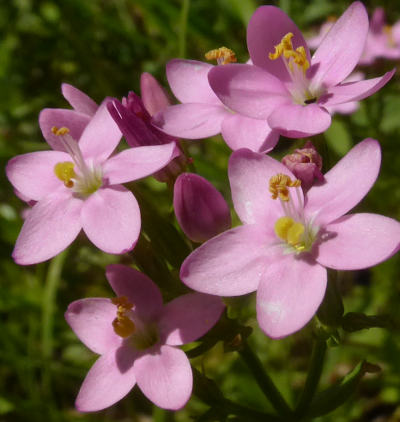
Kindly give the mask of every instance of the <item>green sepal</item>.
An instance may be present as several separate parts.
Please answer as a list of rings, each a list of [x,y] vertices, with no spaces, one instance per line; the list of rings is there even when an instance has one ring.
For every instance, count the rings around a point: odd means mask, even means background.
[[[315,396],[311,404],[307,413],[307,417],[315,417],[324,415],[331,412],[346,402],[356,390],[361,380],[365,373],[372,373],[379,372],[380,368],[376,365],[374,365],[365,361],[361,361],[357,366],[340,381]]]

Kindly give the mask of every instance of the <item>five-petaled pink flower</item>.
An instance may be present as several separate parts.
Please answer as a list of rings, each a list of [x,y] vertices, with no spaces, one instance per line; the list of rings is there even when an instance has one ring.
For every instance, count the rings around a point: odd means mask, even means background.
[[[229,64],[213,68],[208,74],[210,85],[222,102],[232,110],[247,116],[267,121],[270,127],[289,137],[303,137],[323,132],[331,125],[331,117],[326,108],[340,104],[360,100],[369,96],[386,84],[394,74],[394,70],[381,77],[349,83],[343,82],[350,74],[357,64],[363,51],[368,31],[368,17],[364,6],[358,1],[351,5],[334,25],[323,40],[312,58],[301,32],[289,17],[279,8],[272,6],[260,6],[251,18],[247,31],[247,43],[253,66],[245,64]]]
[[[172,91],[181,104],[171,106],[155,115],[153,119],[154,124],[166,133],[182,138],[191,139],[206,138],[220,133],[229,147],[233,150],[245,147],[258,152],[267,152],[273,149],[278,141],[280,135],[271,129],[266,121],[253,119],[237,113],[233,113],[220,101],[211,88],[207,77],[210,70],[216,67],[223,67],[227,65],[215,66],[211,64],[193,60],[173,59],[167,63],[166,70],[167,78]]]
[[[189,361],[184,352],[176,347],[196,340],[206,333],[218,320],[224,308],[222,301],[217,297],[196,293],[192,293],[181,296],[163,306],[161,294],[158,288],[147,276],[132,268],[121,265],[109,265],[107,269],[106,276],[117,296],[113,299],[103,298],[89,298],[76,301],[69,305],[65,315],[67,321],[81,341],[92,351],[101,355],[89,371],[82,385],[76,400],[77,409],[84,412],[97,411],[110,406],[124,397],[137,383],[145,396],[159,407],[174,410],[183,407],[191,395],[192,387],[192,373]]]
[[[388,258],[398,250],[400,245],[400,224],[393,219],[369,213],[343,215],[356,205],[371,188],[377,177],[380,165],[380,148],[378,142],[372,139],[367,139],[357,145],[324,176],[325,181],[312,186],[305,196],[297,179],[285,166],[272,158],[243,149],[232,153],[229,165],[229,176],[234,207],[243,225],[224,232],[205,243],[187,257],[181,268],[181,280],[196,291],[224,296],[243,295],[257,290],[257,315],[259,324],[266,334],[274,338],[284,337],[302,328],[314,315],[324,296],[327,280],[327,271],[325,267],[340,270],[357,270],[375,265]]]
[[[17,156],[10,160],[6,169],[7,176],[15,188],[26,198],[37,202],[33,207],[25,221],[15,245],[13,256],[18,264],[27,265],[44,261],[54,256],[67,247],[76,237],[82,228],[90,240],[99,248],[108,253],[121,254],[133,248],[138,238],[141,224],[139,207],[134,195],[120,184],[147,176],[164,167],[176,154],[176,147],[174,142],[164,145],[131,148],[110,157],[120,140],[122,134],[107,111],[105,99],[82,132],[78,143],[71,135],[69,128],[52,128],[57,140],[57,151],[40,151]]]

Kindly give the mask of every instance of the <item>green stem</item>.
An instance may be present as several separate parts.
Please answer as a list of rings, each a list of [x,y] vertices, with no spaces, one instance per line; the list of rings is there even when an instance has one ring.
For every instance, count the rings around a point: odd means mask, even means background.
[[[305,414],[316,392],[319,382],[322,373],[325,355],[327,348],[326,340],[320,339],[316,339],[314,345],[313,349],[308,373],[304,388],[301,395],[298,403],[295,410],[296,415],[300,416]]]
[[[251,371],[260,388],[280,416],[284,416],[290,419],[293,413],[285,400],[267,373],[258,357],[252,350],[247,343],[244,343],[243,348],[239,350],[239,353]]]
[[[68,251],[64,251],[51,260],[49,265],[43,293],[42,312],[42,329],[41,344],[42,354],[45,359],[51,357],[53,349],[53,336],[54,314],[56,293],[59,283],[63,265]]]
[[[179,44],[179,52],[178,57],[183,58],[185,58],[186,54],[186,44],[187,24],[190,4],[190,0],[182,0],[182,6],[180,20]]]

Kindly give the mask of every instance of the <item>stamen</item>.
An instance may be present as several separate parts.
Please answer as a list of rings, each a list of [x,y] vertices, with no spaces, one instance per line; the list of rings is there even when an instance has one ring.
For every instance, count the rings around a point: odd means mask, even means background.
[[[117,306],[117,316],[112,323],[114,331],[116,334],[123,338],[127,338],[133,334],[135,330],[135,325],[133,321],[129,317],[127,314],[133,307],[134,305],[130,303],[126,296],[122,296],[111,299],[112,303]]]
[[[72,188],[74,185],[73,179],[77,177],[75,172],[74,169],[74,163],[70,162],[60,162],[55,165],[54,170],[55,175],[62,181],[63,181],[65,186],[68,188]]]
[[[62,136],[68,134],[69,134],[70,130],[66,127],[56,128],[58,127],[54,126],[51,129],[52,133],[57,136]]]
[[[304,74],[310,66],[310,64],[307,58],[306,52],[303,46],[298,47],[295,51],[293,48],[292,41],[294,34],[289,31],[282,39],[280,43],[274,46],[276,52],[267,54],[270,60],[275,60],[282,56],[287,59],[289,68],[293,71],[293,63],[300,67],[303,70]]]
[[[396,47],[395,39],[394,39],[392,27],[389,25],[384,25],[383,30],[387,37],[387,45],[390,47]]]
[[[289,187],[298,187],[301,185],[301,181],[296,178],[293,182],[289,176],[282,174],[278,174],[271,177],[269,183],[269,190],[272,194],[272,199],[277,199],[278,197],[283,201],[289,201],[290,198]]]
[[[217,60],[217,64],[220,65],[224,65],[229,63],[236,62],[237,60],[235,53],[230,49],[226,47],[219,47],[221,48],[211,50],[206,53],[205,56],[206,60]]]
[[[288,244],[295,249],[296,252],[301,252],[306,249],[305,240],[305,226],[301,223],[297,222],[289,217],[285,216],[278,219],[275,224],[274,229],[277,236]]]

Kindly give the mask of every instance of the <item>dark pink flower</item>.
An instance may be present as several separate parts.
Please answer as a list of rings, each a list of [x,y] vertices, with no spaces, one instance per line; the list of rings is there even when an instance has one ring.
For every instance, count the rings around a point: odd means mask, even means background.
[[[109,407],[124,397],[137,384],[147,398],[159,407],[175,410],[184,406],[190,397],[192,389],[192,373],[189,361],[184,352],[176,347],[196,340],[206,333],[218,320],[224,308],[223,304],[218,297],[195,293],[185,294],[163,306],[161,294],[157,286],[143,273],[122,265],[109,265],[107,269],[106,276],[117,297],[113,299],[103,298],[89,298],[76,301],[70,304],[65,314],[65,318],[80,340],[92,351],[101,355],[87,374],[76,399],[76,408],[82,412],[96,411]]]

